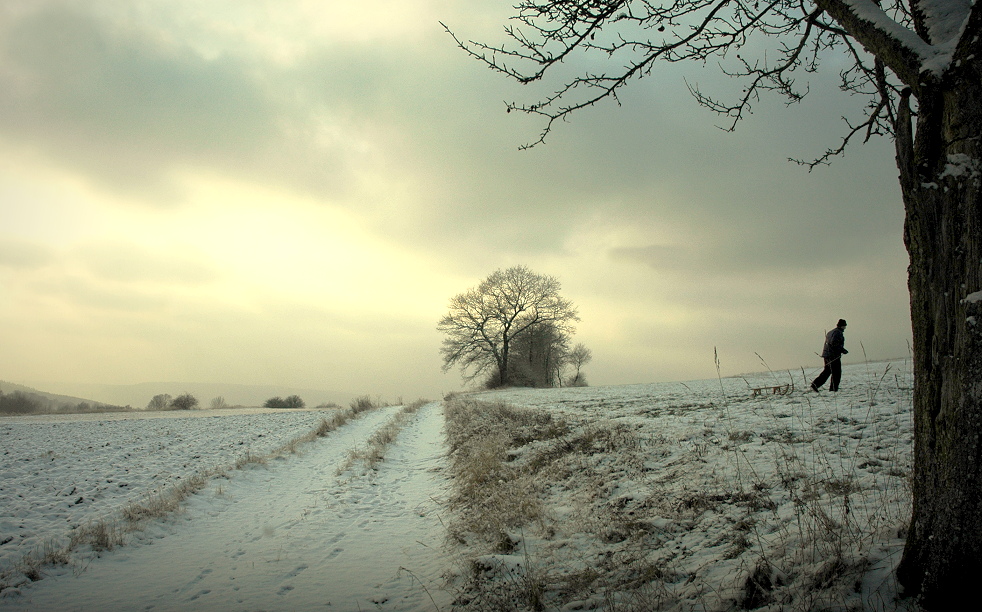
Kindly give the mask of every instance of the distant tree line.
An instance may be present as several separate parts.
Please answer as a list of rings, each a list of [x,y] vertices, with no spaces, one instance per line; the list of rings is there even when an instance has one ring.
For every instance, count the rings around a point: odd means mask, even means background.
[[[184,393],[171,401],[171,408],[177,410],[189,410],[197,408],[199,402],[196,397],[189,393]]]
[[[197,408],[199,404],[198,400],[192,393],[185,393],[174,398],[168,394],[159,394],[154,396],[147,405],[146,410],[158,411],[165,410],[191,410]]]
[[[153,396],[145,409],[154,411],[167,410],[190,410],[198,408],[200,402],[192,393],[185,393],[175,398],[168,394],[160,394]],[[264,402],[263,406],[269,408],[305,408],[305,401],[297,395],[292,395],[285,398],[277,397],[270,398]],[[213,409],[224,409],[229,407],[223,396],[212,398],[209,406]]]
[[[130,406],[120,406],[90,402],[71,403],[54,401],[42,395],[23,391],[14,391],[6,394],[0,389],[0,414],[10,415],[21,414],[62,414],[112,412],[119,412],[133,410]]]
[[[297,395],[292,395],[285,398],[276,397],[270,398],[262,405],[267,408],[305,408],[305,401]]]

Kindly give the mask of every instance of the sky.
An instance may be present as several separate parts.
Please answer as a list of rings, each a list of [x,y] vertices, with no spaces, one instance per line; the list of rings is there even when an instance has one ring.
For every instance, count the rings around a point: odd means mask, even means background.
[[[501,42],[510,0],[380,0],[362,5],[324,0],[78,0],[23,0],[0,4],[0,379],[24,384],[67,383],[131,384],[158,381],[282,385],[394,397],[435,397],[463,386],[459,372],[441,372],[439,321],[452,298],[497,270],[520,264],[558,279],[581,315],[575,338],[594,352],[585,374],[592,385],[714,378],[737,373],[819,367],[823,333],[845,317],[850,361],[907,356],[910,334],[902,205],[891,141],[879,138],[812,172],[787,158],[817,158],[844,134],[843,116],[858,117],[862,102],[837,91],[837,58],[828,58],[821,73],[802,75],[811,92],[800,105],[764,97],[734,133],[721,130],[722,119],[695,103],[685,83],[725,96],[736,86],[713,65],[664,65],[623,92],[620,105],[604,102],[557,126],[544,145],[520,151],[544,125],[534,117],[505,112],[505,101],[535,102],[536,88],[522,88],[463,54],[439,22],[464,38]],[[572,58],[573,72],[588,60]]]

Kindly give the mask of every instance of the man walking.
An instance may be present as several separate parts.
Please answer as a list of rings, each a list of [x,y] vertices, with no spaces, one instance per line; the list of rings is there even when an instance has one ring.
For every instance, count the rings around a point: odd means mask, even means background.
[[[811,389],[817,392],[831,376],[830,391],[838,391],[842,371],[841,356],[849,353],[844,347],[844,332],[847,325],[845,319],[840,319],[835,328],[827,332],[822,354],[824,361],[824,368],[817,378],[811,383]]]

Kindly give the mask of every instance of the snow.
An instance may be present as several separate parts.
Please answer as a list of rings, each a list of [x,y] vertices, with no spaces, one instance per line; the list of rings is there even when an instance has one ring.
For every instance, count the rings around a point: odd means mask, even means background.
[[[896,590],[891,577],[902,546],[900,531],[909,516],[908,477],[911,459],[910,364],[903,362],[845,365],[842,390],[837,394],[802,391],[815,371],[767,373],[716,380],[607,387],[493,391],[469,396],[549,412],[569,423],[572,431],[613,431],[630,445],[577,457],[560,479],[561,468],[542,475],[547,517],[514,535],[521,548],[502,554],[447,540],[447,478],[442,404],[428,403],[415,412],[373,470],[357,465],[338,474],[350,454],[397,415],[399,406],[370,411],[290,454],[213,478],[175,514],[151,521],[112,551],[78,550],[69,564],[46,566],[38,582],[10,572],[18,556],[48,538],[63,538],[74,526],[105,516],[147,492],[190,477],[206,466],[231,466],[244,452],[265,453],[314,428],[323,415],[318,411],[165,418],[99,417],[0,419],[2,488],[0,502],[0,541],[15,535],[0,551],[7,588],[0,592],[0,609],[307,610],[447,610],[461,591],[460,577],[471,566],[497,568],[486,579],[506,581],[532,561],[546,584],[547,609],[600,609],[607,602],[630,603],[618,580],[634,572],[633,558],[665,570],[659,579],[679,609],[725,609],[760,558],[767,558],[788,582],[782,588],[806,592],[787,564],[819,569],[825,559],[805,559],[801,550],[821,551],[820,543],[800,536],[804,509],[821,509],[830,519],[862,534],[843,559],[863,558],[859,597],[864,607],[886,609]],[[561,576],[584,575],[584,568],[608,573],[607,585],[561,601]],[[534,440],[514,451],[516,465],[551,447],[555,440]],[[791,394],[751,396],[750,389],[791,383],[798,389]],[[753,505],[737,494],[740,486],[753,493]]]
[[[924,22],[932,42],[937,45],[945,44],[960,39],[966,25],[974,3],[973,0],[920,0],[917,7],[924,13]]]
[[[980,175],[978,162],[969,156],[964,154],[948,154],[945,168],[941,174],[940,178],[944,178],[948,176],[957,177],[976,178]]]
[[[940,76],[946,71],[969,20],[973,4],[972,0],[923,0],[917,4],[925,17],[925,24],[932,42],[928,43],[920,38],[914,31],[896,22],[873,0],[844,0],[845,4],[850,7],[860,18],[873,24],[880,30],[891,36],[918,55],[922,62],[922,71],[929,70]]]
[[[969,303],[975,303],[982,302],[982,291],[979,291],[971,293],[964,298],[964,302]]]

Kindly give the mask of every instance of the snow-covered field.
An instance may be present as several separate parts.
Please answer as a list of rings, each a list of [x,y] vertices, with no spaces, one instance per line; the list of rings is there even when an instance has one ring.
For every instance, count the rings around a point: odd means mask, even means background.
[[[912,376],[907,361],[846,366],[840,393],[803,391],[817,371],[759,375],[694,382],[574,389],[492,391],[464,399],[498,401],[549,413],[551,422],[517,429],[508,455],[479,504],[493,505],[497,496],[515,500],[506,483],[520,480],[542,506],[529,512],[535,520],[503,526],[504,533],[490,539],[458,534],[473,561],[455,580],[470,608],[666,610],[793,609],[892,610],[900,606],[892,573],[901,553],[910,501]],[[751,389],[794,383],[794,393],[753,397]],[[502,495],[492,491],[501,482]]]
[[[434,495],[439,495],[442,417],[439,404],[431,403],[419,409],[399,433],[400,444],[387,450],[385,461],[371,470],[358,463],[346,468],[351,451],[361,449],[370,436],[390,423],[402,407],[387,407],[363,413],[342,427],[279,458],[229,472],[187,500],[184,512],[153,522],[129,537],[129,545],[98,553],[81,549],[71,564],[46,568],[40,581],[23,580],[0,593],[0,609],[23,610],[259,610],[367,609],[428,610],[444,604],[448,598],[435,587],[442,570],[442,533]],[[321,415],[299,413],[260,415],[267,418],[280,417],[278,442],[315,425],[310,420]],[[219,419],[222,427],[209,430],[216,440],[225,440],[220,430],[241,429],[240,435],[269,437],[268,429],[253,430],[250,421],[227,415]],[[171,437],[202,429],[195,418],[170,421]],[[194,465],[160,462],[189,478]],[[144,452],[127,459],[133,463],[161,461]],[[226,463],[241,452],[222,443]],[[86,471],[102,475],[96,453]],[[160,434],[162,423],[143,421]],[[56,522],[52,534],[65,528]],[[112,439],[113,445],[125,445],[124,440]]]
[[[448,506],[448,473],[442,404],[430,403],[413,413],[378,465],[345,467],[349,455],[398,414],[399,406],[370,411],[292,453],[214,478],[176,514],[149,523],[112,551],[78,550],[69,564],[46,567],[39,582],[8,572],[0,609],[394,610],[491,609],[505,601],[514,609],[640,609],[716,610],[736,607],[895,609],[892,569],[898,560],[909,503],[911,375],[906,361],[846,366],[839,394],[805,392],[801,371],[681,383],[540,390],[516,389],[466,395],[465,400],[498,401],[549,413],[559,425],[510,449],[508,464],[540,501],[543,511],[533,522],[508,527],[509,550],[461,535]],[[20,555],[87,522],[102,519],[151,490],[165,488],[207,468],[231,467],[243,453],[265,454],[316,427],[323,415],[316,411],[124,420],[118,417],[0,419],[0,571],[12,567]],[[752,397],[749,388],[787,384],[793,378],[796,392]],[[531,585],[536,588],[536,600],[521,599]]]
[[[192,475],[231,466],[246,453],[262,455],[313,429],[326,413],[318,410],[245,411],[241,410],[179,411],[69,415],[41,415],[0,418],[0,543],[0,571],[31,550],[42,546],[48,539],[67,535],[72,529],[101,518],[155,490],[166,490]]]

